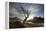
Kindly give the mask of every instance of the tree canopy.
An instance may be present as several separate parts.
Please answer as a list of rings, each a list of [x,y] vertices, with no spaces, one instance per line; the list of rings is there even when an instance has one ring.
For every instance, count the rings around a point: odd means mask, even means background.
[[[40,17],[33,17],[35,18],[31,21],[34,23],[44,23],[44,18]]]

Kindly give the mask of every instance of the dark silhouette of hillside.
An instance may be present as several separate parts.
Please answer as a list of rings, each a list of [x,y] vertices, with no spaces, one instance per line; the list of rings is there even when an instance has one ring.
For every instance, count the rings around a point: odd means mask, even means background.
[[[25,22],[27,23],[24,24],[20,21],[24,21],[20,19],[21,18],[15,17],[13,18],[9,18],[9,28],[19,28],[30,27],[43,27],[44,25],[44,18],[42,17],[33,17],[35,18],[31,20],[31,19]]]
[[[28,26],[32,25],[31,26],[34,27],[43,27],[44,25],[44,18],[42,17],[34,17],[34,19],[32,20],[31,19],[26,22],[31,25]],[[27,22],[31,22],[29,23]],[[31,23],[32,22],[32,24]]]
[[[9,18],[9,28],[19,28],[26,27],[22,24],[21,20],[22,21],[20,18],[16,17],[12,18]]]
[[[44,23],[44,18],[42,17],[33,17],[35,18],[31,21],[34,23]]]
[[[39,23],[44,23],[44,18],[42,17],[33,17],[35,18],[31,20],[31,19],[26,22],[28,22]]]

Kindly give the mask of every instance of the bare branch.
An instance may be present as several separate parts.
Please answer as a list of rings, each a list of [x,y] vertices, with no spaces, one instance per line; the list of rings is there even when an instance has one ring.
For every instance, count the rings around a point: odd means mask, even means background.
[[[20,9],[21,8],[23,12],[25,17],[27,17],[25,16],[29,17],[29,15],[31,11],[32,10],[29,11],[25,9],[24,9],[22,5],[20,5]]]
[[[27,17],[29,17],[29,15],[31,11],[32,10],[28,11],[27,9]]]
[[[21,4],[20,7],[21,8],[23,12],[25,17],[26,17],[25,12],[26,12],[24,8],[23,8]]]

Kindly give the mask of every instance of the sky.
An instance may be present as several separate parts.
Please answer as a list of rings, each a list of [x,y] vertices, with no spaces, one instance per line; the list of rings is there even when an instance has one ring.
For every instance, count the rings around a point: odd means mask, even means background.
[[[28,20],[29,19],[33,19],[33,17],[37,16],[44,17],[44,4],[40,4],[30,3],[23,3],[13,2],[9,2],[9,17],[13,18],[16,17],[23,19],[24,19],[25,15],[24,17],[24,14],[25,13],[26,16],[26,12],[25,12],[23,14],[22,8],[21,10],[21,5],[26,11],[27,9],[29,13],[30,12]]]

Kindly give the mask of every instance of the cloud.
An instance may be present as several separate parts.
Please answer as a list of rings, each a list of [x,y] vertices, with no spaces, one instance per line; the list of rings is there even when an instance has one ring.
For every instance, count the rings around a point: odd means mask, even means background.
[[[29,17],[34,15],[35,16],[43,16],[44,12],[43,13],[44,9],[43,4],[36,4],[24,3],[25,4],[19,3],[9,3],[9,17],[15,17],[24,18],[24,14],[21,8],[21,4],[22,6],[25,10],[29,10],[27,11],[31,13],[30,14]],[[26,14],[26,13],[25,11],[25,16]],[[31,10],[31,12],[29,11]]]

